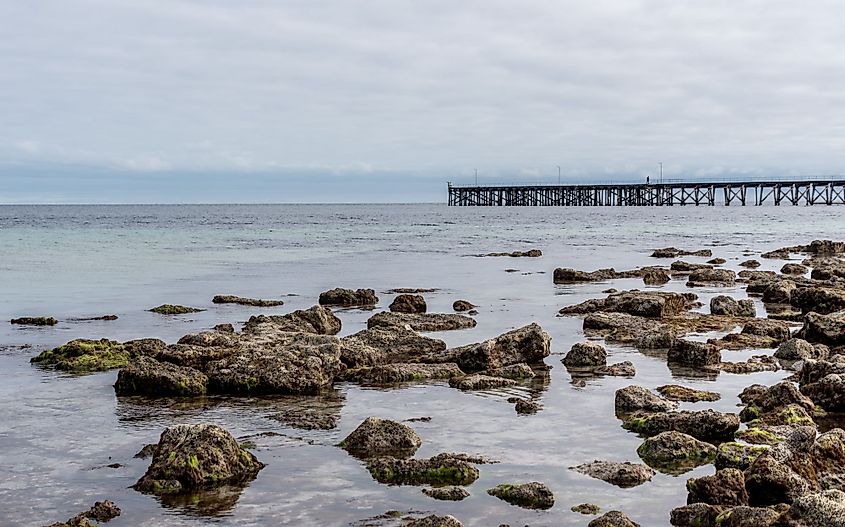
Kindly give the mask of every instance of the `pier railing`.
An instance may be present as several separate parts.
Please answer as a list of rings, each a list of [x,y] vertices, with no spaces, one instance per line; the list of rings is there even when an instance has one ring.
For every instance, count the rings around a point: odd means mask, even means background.
[[[453,206],[634,206],[739,205],[787,204],[792,205],[845,205],[845,176],[836,176],[832,178],[795,178],[783,179],[771,178],[751,179],[743,181],[725,180],[696,181],[692,180],[664,180],[660,182],[622,182],[612,183],[503,185],[499,184],[469,185],[458,185],[448,184],[448,205]]]

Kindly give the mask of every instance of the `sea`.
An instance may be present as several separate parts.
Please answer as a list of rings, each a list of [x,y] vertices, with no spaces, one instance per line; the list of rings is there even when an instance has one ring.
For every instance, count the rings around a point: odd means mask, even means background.
[[[671,382],[721,393],[720,402],[682,404],[682,408],[737,412],[737,393],[752,383],[774,384],[788,375],[785,371],[689,378],[673,374],[660,354],[643,354],[630,347],[608,345],[609,362],[633,361],[637,376],[573,378],[560,362],[563,354],[584,337],[579,317],[556,317],[559,308],[603,295],[603,289],[646,288],[640,280],[626,279],[578,285],[555,285],[551,277],[556,267],[629,269],[672,262],[649,257],[654,248],[710,249],[731,270],[750,257],[762,261],[761,270],[779,270],[785,261],[759,259],[760,252],[819,239],[845,237],[845,208],[835,207],[453,208],[441,204],[303,205],[124,205],[0,206],[0,320],[41,315],[57,317],[56,327],[29,327],[0,322],[0,525],[44,525],[65,520],[100,500],[111,499],[124,511],[109,526],[271,525],[276,526],[361,526],[390,510],[407,515],[452,514],[466,526],[585,526],[592,518],[570,511],[575,504],[594,503],[604,511],[621,510],[642,526],[669,526],[669,511],[686,503],[685,480],[714,472],[711,464],[676,477],[659,473],[645,484],[625,490],[572,471],[569,467],[594,460],[639,461],[636,451],[643,439],[623,429],[614,414],[614,391],[632,383],[650,388]],[[450,312],[453,301],[463,298],[478,306],[475,329],[430,334],[452,346],[481,341],[535,321],[553,337],[549,373],[508,389],[461,393],[440,380],[379,389],[338,382],[331,392],[319,397],[213,397],[190,399],[115,397],[116,371],[74,376],[29,364],[35,354],[76,338],[128,340],[150,336],[174,343],[180,336],[227,322],[239,326],[252,315],[285,313],[315,305],[320,292],[336,287],[373,288],[381,299],[376,310],[388,309],[394,287],[435,289],[425,295],[430,312]],[[218,423],[240,439],[254,442],[254,454],[267,465],[250,485],[183,499],[160,500],[131,489],[150,462],[132,456],[173,423]],[[388,486],[372,480],[363,463],[335,446],[369,415],[396,420],[431,418],[409,423],[423,439],[418,458],[451,451],[478,454],[497,462],[479,466],[480,478],[467,488],[471,496],[459,502],[435,501],[415,486]],[[543,512],[519,508],[486,494],[497,483],[545,482],[555,494],[555,506]],[[293,429],[278,416],[290,408],[307,408],[339,418],[336,430]],[[265,308],[212,304],[216,293],[284,300],[284,307]],[[344,336],[363,329],[373,311],[337,310]],[[191,315],[163,316],[146,310],[165,302],[206,309]],[[508,397],[534,397],[543,407],[534,415],[518,416]],[[695,290],[706,307],[717,293],[747,298],[742,288],[704,288]],[[544,252],[541,258],[482,257],[478,254],[534,249]],[[674,280],[658,289],[688,292],[684,280]],[[725,360],[743,360],[753,351],[725,352]],[[112,321],[80,320],[110,314],[120,317]]]

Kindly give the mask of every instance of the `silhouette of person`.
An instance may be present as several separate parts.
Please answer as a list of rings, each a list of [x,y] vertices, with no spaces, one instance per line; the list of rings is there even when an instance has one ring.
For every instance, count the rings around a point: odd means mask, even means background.
[[[647,176],[646,181],[647,185],[650,184],[650,176]]]

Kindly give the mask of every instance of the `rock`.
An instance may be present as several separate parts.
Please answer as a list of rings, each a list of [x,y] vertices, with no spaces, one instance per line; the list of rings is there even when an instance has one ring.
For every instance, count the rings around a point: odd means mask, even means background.
[[[812,312],[822,314],[830,314],[845,310],[845,289],[841,288],[821,287],[804,287],[795,289],[790,298],[790,303],[795,307],[800,308],[804,314]]]
[[[716,454],[716,448],[712,445],[680,432],[672,431],[667,431],[646,439],[637,450],[638,456],[651,467],[665,473],[677,475],[688,471],[698,466],[711,462]]]
[[[596,271],[590,272],[581,271],[569,268],[555,268],[553,275],[553,283],[560,284],[586,282],[594,282],[614,279],[618,276],[614,269],[601,269]]]
[[[780,516],[780,513],[772,508],[741,506],[737,506],[723,512],[717,516],[715,525],[722,527],[769,527],[773,526]]]
[[[355,290],[342,288],[334,288],[320,294],[318,302],[321,305],[334,305],[346,307],[366,307],[375,306],[379,300],[373,289],[359,289]]]
[[[230,323],[225,323],[221,324],[218,324],[213,327],[213,330],[221,333],[225,333],[230,334],[234,333],[234,326]]]
[[[794,404],[802,408],[807,412],[812,412],[815,408],[812,400],[800,392],[798,388],[794,383],[786,381],[782,381],[770,387],[762,389],[758,389],[752,394],[745,395],[746,407],[739,415],[742,420],[747,421],[758,418],[760,415]],[[779,423],[769,423],[772,424],[781,424]]]
[[[788,360],[823,359],[827,357],[819,356],[817,349],[811,344],[803,339],[795,338],[791,338],[780,345],[774,355],[778,359]]]
[[[507,252],[498,252],[483,254],[478,256],[485,257],[542,257],[542,251],[538,249],[531,249],[527,251],[514,251],[509,253]]]
[[[463,371],[472,372],[487,370],[522,363],[532,364],[541,363],[550,353],[550,337],[538,324],[534,323],[503,334],[497,337],[480,343],[463,346],[446,351],[448,357],[455,357],[459,366]]]
[[[408,313],[425,313],[427,309],[425,300],[421,295],[409,294],[399,294],[390,305],[389,308],[391,312]]]
[[[744,442],[757,445],[775,445],[781,443],[786,439],[785,434],[781,431],[788,430],[792,431],[792,427],[787,427],[771,426],[759,424],[737,432],[735,438]]]
[[[166,315],[174,315],[194,313],[205,311],[201,309],[189,307],[179,305],[167,304],[162,304],[162,305],[149,309],[149,311],[159,314]]]
[[[114,388],[117,395],[184,396],[194,396],[203,395],[207,392],[208,378],[205,374],[192,368],[159,361],[145,356],[139,356],[119,371]]]
[[[724,295],[719,295],[711,299],[710,306],[710,310],[712,314],[717,315],[739,316],[746,317],[752,317],[756,316],[756,310],[753,301],[749,300],[743,300],[737,301],[731,297]]]
[[[745,472],[745,487],[748,493],[750,506],[766,506],[781,503],[791,503],[797,498],[812,490],[807,481],[796,473],[787,465],[778,461],[770,453],[762,453]]]
[[[537,376],[531,367],[524,363],[518,363],[507,366],[489,369],[482,372],[482,374],[495,377],[502,377],[510,379],[528,379]]]
[[[451,454],[440,454],[428,459],[399,459],[391,457],[382,457],[369,460],[367,464],[367,468],[375,480],[381,483],[401,485],[429,485],[433,486],[456,485],[468,485],[474,482],[479,476],[478,470],[462,456]]]
[[[87,512],[83,513],[86,517],[98,522],[103,523],[107,522],[121,515],[121,509],[110,500],[96,502]]]
[[[802,393],[809,397],[815,403],[826,411],[839,412],[845,411],[845,374],[838,374],[832,373],[824,377],[817,382],[804,385],[801,389]]]
[[[294,428],[302,430],[332,430],[336,428],[339,417],[331,413],[327,413],[325,409],[305,409],[293,408],[284,410],[276,415],[271,416],[272,419],[279,421],[285,425]]]
[[[408,313],[380,312],[369,318],[367,322],[368,328],[381,327],[409,327],[413,330],[422,332],[455,330],[472,328],[477,325],[476,320],[460,314]]]
[[[649,285],[661,285],[669,282],[671,279],[670,277],[664,270],[656,268],[649,268],[643,272],[642,277],[644,284]]]
[[[786,263],[781,269],[781,274],[792,275],[804,275],[810,270],[803,265],[799,264],[791,263]]]
[[[569,368],[594,368],[602,366],[606,366],[607,353],[605,349],[602,345],[595,342],[581,342],[573,345],[568,353],[562,360],[563,364]]]
[[[841,374],[845,374],[845,355],[833,355],[827,360],[818,360],[808,359],[803,362],[803,366],[799,372],[799,383],[802,388],[806,385],[812,383],[817,382],[831,373]]]
[[[796,404],[786,404],[788,405],[778,407],[770,411],[761,414],[748,424],[756,426],[764,425],[775,426],[795,426],[814,425],[813,419],[808,411],[802,407]],[[747,414],[749,417],[755,414]]]
[[[803,328],[795,335],[811,343],[817,343],[829,346],[840,346],[845,345],[845,314],[820,314],[812,312],[806,315]]]
[[[609,511],[609,512],[591,521],[588,525],[588,527],[640,527],[640,525],[636,523],[620,511]]]
[[[668,362],[690,366],[700,367],[718,364],[721,360],[721,353],[718,347],[711,344],[683,339],[677,339],[669,350],[668,355]]]
[[[845,492],[838,490],[828,490],[823,492],[808,494],[797,498],[792,504],[790,508],[781,518],[781,524],[790,527],[845,527]]]
[[[105,339],[98,340],[76,339],[56,348],[42,352],[37,356],[31,359],[32,363],[54,367],[60,370],[78,372],[103,371],[126,366],[132,358],[144,355],[157,355],[165,346],[165,342],[155,339],[142,339],[121,343]]]
[[[616,376],[621,376],[632,377],[636,375],[636,371],[632,362],[628,361],[623,361],[623,362],[612,364],[613,365],[602,366],[594,370],[593,373],[597,375]]]
[[[782,248],[760,254],[762,258],[771,259],[789,259],[791,252],[799,252],[797,251],[792,251],[791,248]]]
[[[487,490],[488,494],[514,505],[529,509],[550,509],[554,504],[554,496],[552,492],[545,484],[538,482],[531,482],[520,484],[501,484],[491,489]]]
[[[670,265],[670,269],[673,273],[678,274],[688,274],[695,270],[704,269],[711,269],[712,265],[709,264],[693,263],[679,260],[671,263]]]
[[[515,380],[498,377],[494,377],[480,374],[472,374],[459,377],[452,377],[449,381],[450,386],[461,390],[484,390],[512,386],[516,384]]]
[[[14,325],[23,325],[46,326],[54,326],[59,322],[53,317],[21,317],[19,318],[11,319],[10,323]]]
[[[208,424],[177,425],[166,428],[161,436],[150,466],[142,478],[134,485],[135,489],[145,493],[160,494],[171,494],[197,489],[214,487],[226,484],[243,484],[251,481],[264,466],[248,451],[242,448],[229,432],[219,426]]]
[[[306,310],[299,310],[283,315],[260,315],[250,317],[243,329],[244,333],[256,335],[270,331],[301,332],[322,335],[336,335],[341,329],[341,322],[328,307],[316,305]]]
[[[586,515],[597,515],[600,511],[600,507],[594,504],[588,503],[576,505],[570,508],[570,511]]]
[[[457,312],[464,312],[469,311],[478,306],[476,306],[468,301],[464,300],[458,300],[453,303],[453,310]]]
[[[767,304],[791,304],[792,297],[797,288],[794,282],[787,280],[779,280],[777,281],[769,281],[761,282],[759,287],[761,288],[762,298],[763,302]],[[747,291],[750,295],[757,288],[752,288],[753,284],[749,284]]]
[[[663,385],[656,389],[658,393],[666,399],[672,401],[695,402],[707,401],[710,402],[721,400],[721,395],[715,392],[694,389],[677,385]]]
[[[524,415],[534,414],[538,412],[541,408],[540,404],[534,401],[518,398],[515,402],[515,410],[517,414]]]
[[[449,515],[444,516],[430,515],[422,518],[412,520],[406,524],[406,527],[463,527],[463,524],[453,516]]]
[[[637,338],[636,347],[641,350],[668,349],[673,346],[677,339],[676,333],[670,328],[664,328],[662,329],[643,333]]]
[[[422,493],[437,500],[454,501],[460,501],[471,495],[464,488],[457,486],[446,486],[444,487],[440,487],[426,488],[422,489]]]
[[[412,456],[423,442],[413,429],[404,424],[389,420],[372,417],[368,417],[338,445],[354,456],[361,458],[369,458],[386,455],[403,458]]]
[[[216,304],[235,304],[258,307],[271,307],[280,306],[285,303],[281,300],[269,300],[246,298],[233,295],[217,295],[213,297],[212,302]]]
[[[595,461],[569,468],[570,469],[597,479],[599,479],[622,488],[629,488],[640,485],[650,480],[655,475],[655,471],[646,465],[627,462]]]
[[[647,436],[655,436],[661,432],[675,430],[705,441],[712,440],[727,440],[732,439],[735,432],[739,429],[740,421],[736,414],[719,412],[709,409],[698,411],[678,411],[636,415],[623,422],[623,428]]]
[[[395,363],[379,366],[365,367],[349,370],[341,375],[344,380],[365,384],[386,385],[404,382],[434,379],[448,379],[465,375],[455,363],[431,364],[405,363]]]
[[[780,369],[780,365],[777,359],[771,356],[765,355],[755,355],[745,361],[739,362],[722,362],[719,364],[711,367],[728,373],[741,374],[755,373],[763,371],[776,371]]]
[[[716,518],[725,507],[715,506],[699,502],[673,509],[670,514],[670,524],[677,527],[716,527]]]
[[[438,355],[446,350],[446,344],[441,340],[423,336],[412,330],[399,327],[374,327],[340,339],[341,347],[341,359],[346,366],[352,369],[394,363],[405,363],[418,361],[425,355]],[[445,356],[431,362],[454,362],[454,357]]]
[[[235,345],[235,340],[231,334],[214,331],[205,331],[197,333],[193,333],[185,335],[178,340],[178,344],[182,345],[198,347],[231,347]]]
[[[687,485],[688,495],[687,504],[704,503],[712,505],[724,505],[728,506],[749,505],[749,496],[745,488],[745,481],[742,471],[736,469],[729,468],[716,471],[715,475],[702,477],[688,480]]]
[[[760,267],[760,262],[756,260],[752,259],[741,262],[739,265],[742,267],[750,269],[755,269]]]
[[[708,249],[705,249],[693,251],[684,250],[673,247],[667,247],[669,248],[655,249],[651,255],[651,257],[660,258],[676,258],[682,256],[712,257],[712,251]]]
[[[625,313],[636,316],[658,318],[676,315],[687,311],[689,307],[689,302],[684,295],[678,293],[659,291],[642,291],[634,290],[610,294],[606,299],[593,299],[576,305],[563,308],[559,311],[559,315],[585,314],[599,311]]]
[[[154,454],[158,447],[158,444],[145,444],[140,451],[136,453],[133,457],[140,459],[145,459],[150,457]]]
[[[765,446],[747,445],[735,442],[726,442],[719,445],[717,454],[714,463],[718,470],[725,468],[733,468],[741,470],[745,470],[761,455],[770,449]]]
[[[789,325],[782,321],[763,319],[755,319],[748,321],[743,327],[742,334],[753,335],[769,338],[777,342],[783,342],[789,339],[791,336]]]
[[[645,412],[665,412],[676,408],[678,403],[666,400],[656,395],[647,389],[640,386],[633,385],[617,390],[615,394],[615,410],[617,415],[627,414],[640,411]]]
[[[706,263],[713,265],[721,265],[726,263],[726,260],[723,258],[715,258],[710,260]]]
[[[736,274],[733,270],[708,268],[710,269],[699,269],[691,272],[687,285],[689,287],[704,286],[733,286],[736,279]]]
[[[278,332],[266,334],[264,338],[244,341],[235,353],[209,363],[204,371],[209,379],[209,392],[221,394],[263,394],[270,395],[299,394],[316,394],[330,387],[335,378],[342,370],[340,341],[335,337],[302,333]]]

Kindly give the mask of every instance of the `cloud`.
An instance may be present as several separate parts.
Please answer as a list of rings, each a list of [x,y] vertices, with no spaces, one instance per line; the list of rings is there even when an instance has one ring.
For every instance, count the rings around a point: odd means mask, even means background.
[[[4,33],[0,47],[0,179],[20,168],[83,166],[122,171],[182,173],[310,173],[428,177],[437,181],[473,178],[475,168],[489,178],[557,179],[557,164],[568,177],[605,179],[653,173],[659,160],[673,176],[755,173],[841,173],[845,168],[845,94],[839,88],[845,79],[845,36],[840,29],[840,3],[824,0],[807,5],[779,0],[684,2],[664,0],[574,2],[471,0],[465,2],[390,0],[355,2],[246,0],[240,3],[221,0],[45,0],[41,2],[0,1]]]

